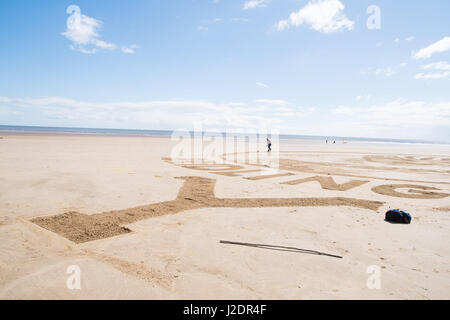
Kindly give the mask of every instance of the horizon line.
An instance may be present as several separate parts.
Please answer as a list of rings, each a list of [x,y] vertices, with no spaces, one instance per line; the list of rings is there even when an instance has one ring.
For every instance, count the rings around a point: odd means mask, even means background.
[[[36,132],[54,132],[56,133],[63,129],[76,130],[87,130],[120,131],[155,132],[165,132],[170,133],[178,130],[193,133],[199,132],[194,130],[166,129],[142,129],[120,128],[110,128],[88,127],[75,127],[30,125],[20,125],[0,124],[0,132],[14,132],[27,131],[19,128],[49,129],[58,129],[54,131],[48,130],[36,130]],[[353,139],[363,141],[389,142],[410,143],[437,144],[450,144],[450,141],[434,141],[418,139],[405,139],[385,138],[365,137],[347,136],[329,135],[329,136],[305,134],[297,134],[279,133],[279,137],[302,137],[321,138],[331,140],[336,139]],[[220,131],[222,132],[205,130],[201,133],[216,133],[225,134],[225,131]],[[251,133],[241,133],[236,130],[235,134],[246,135],[251,135]],[[76,134],[81,132],[72,131],[74,132],[65,132],[67,133]],[[5,130],[1,128],[11,128],[11,130]],[[258,132],[259,135],[265,135]],[[91,132],[94,134],[97,132]],[[29,132],[34,132],[30,130]]]

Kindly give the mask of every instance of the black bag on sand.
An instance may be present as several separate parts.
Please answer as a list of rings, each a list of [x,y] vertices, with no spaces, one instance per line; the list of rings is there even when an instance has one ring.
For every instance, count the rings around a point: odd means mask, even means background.
[[[406,212],[402,211],[398,210],[400,209],[397,209],[393,210],[388,210],[390,211],[386,212],[385,221],[396,223],[410,224],[410,223],[412,219],[410,214]]]

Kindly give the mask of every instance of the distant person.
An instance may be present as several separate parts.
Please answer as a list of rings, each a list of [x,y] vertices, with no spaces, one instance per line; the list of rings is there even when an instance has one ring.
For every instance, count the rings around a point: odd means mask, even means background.
[[[271,152],[271,145],[272,145],[271,141],[267,136],[266,140],[267,144],[268,152]]]
[[[335,142],[337,141],[333,141],[333,144],[337,143]]]
[[[328,140],[326,140],[326,144],[328,144]]]

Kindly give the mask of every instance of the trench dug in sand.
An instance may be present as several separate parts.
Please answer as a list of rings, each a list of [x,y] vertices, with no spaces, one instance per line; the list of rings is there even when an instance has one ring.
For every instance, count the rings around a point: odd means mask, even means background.
[[[432,192],[440,189],[425,186],[404,184],[405,185],[383,185],[372,188],[372,192],[373,191],[379,194],[394,197],[408,198],[417,199],[436,199],[445,198],[449,196],[448,194],[444,193]],[[409,189],[407,193],[402,193],[395,191],[398,189]]]
[[[283,182],[282,184],[292,185],[296,185],[308,182],[317,181],[321,185],[322,189],[330,190],[345,191],[358,187],[369,182],[369,181],[352,180],[346,183],[341,184],[337,184],[332,177],[315,176],[291,181]]]
[[[274,207],[303,207],[326,206],[347,206],[363,208],[376,211],[384,202],[341,197],[325,198],[249,198],[223,199],[215,197],[214,190],[216,180],[207,178],[190,176],[190,177],[179,177],[185,181],[175,200],[152,204],[128,209],[88,215],[75,212],[70,212],[54,216],[33,218],[32,222],[42,227],[58,234],[76,243],[82,243],[115,236],[131,232],[131,230],[123,226],[137,221],[160,216],[179,213],[183,211],[195,209],[224,207],[229,208],[251,208]]]

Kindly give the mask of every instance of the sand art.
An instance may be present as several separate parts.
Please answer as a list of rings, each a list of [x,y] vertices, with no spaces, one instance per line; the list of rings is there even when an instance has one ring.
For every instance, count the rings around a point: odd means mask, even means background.
[[[295,175],[291,173],[279,173],[281,174],[264,175],[249,177],[245,177],[245,179],[252,180],[263,180],[268,179],[281,177],[285,177]]]
[[[410,185],[406,184],[404,185],[383,185],[372,188],[372,192],[373,191],[379,194],[384,195],[395,197],[403,198],[424,199],[436,199],[445,198],[449,196],[449,194],[443,193],[431,192],[434,191],[439,191],[439,189],[432,187],[423,186],[417,185]],[[396,191],[398,189],[409,189],[408,193],[404,193]]]
[[[352,180],[348,182],[341,184],[337,184],[332,177],[316,176],[291,181],[283,182],[283,184],[296,185],[313,181],[319,182],[322,188],[322,189],[342,191],[346,191],[360,186],[369,182],[369,181]]]
[[[375,211],[384,204],[378,201],[374,201],[340,197],[328,198],[239,198],[227,199],[216,198],[214,192],[215,180],[201,177],[180,177],[185,181],[175,200],[158,203],[134,208],[91,215],[87,215],[75,212],[71,212],[54,216],[33,218],[32,222],[44,228],[54,232],[76,243],[81,243],[111,237],[131,232],[131,230],[121,226],[141,220],[164,215],[173,214],[188,210],[204,208],[216,208],[220,207],[233,208],[292,207],[321,206],[346,206],[357,207]]]
[[[136,263],[124,260],[114,257],[106,255],[90,250],[84,249],[83,252],[89,257],[102,262],[106,263],[123,272],[143,280],[155,283],[165,288],[169,288],[171,284],[171,277],[166,273],[164,273],[159,270],[149,268],[144,264],[140,263]]]
[[[258,169],[256,170],[249,170],[231,171],[211,171],[210,173],[218,175],[228,176],[229,177],[233,177],[242,176],[243,173],[255,173],[260,172],[262,171]]]
[[[166,215],[175,214],[192,209],[225,207],[226,208],[300,207],[313,206],[344,206],[357,207],[377,211],[383,204],[382,202],[359,199],[348,197],[300,198],[216,198],[214,191],[216,180],[203,177],[187,176],[182,178],[184,182],[175,200],[168,201],[127,209],[88,215],[77,212],[69,212],[59,215],[33,218],[31,221],[40,226],[56,233],[76,243],[82,243],[116,236],[133,232],[128,228],[124,226],[145,219]],[[311,182],[318,182],[323,189],[344,192],[366,184],[368,180],[352,180],[338,185],[330,175],[331,170],[335,175],[348,176],[355,176],[342,170],[339,165],[333,168],[327,167],[327,163],[318,163],[288,159],[280,159],[280,165],[282,169],[308,173],[326,173],[322,171],[326,166],[327,176],[315,176],[283,182],[281,184],[296,185]],[[247,168],[237,163],[225,164],[183,162],[176,164],[169,158],[162,158],[167,162],[187,169],[205,171],[213,174],[231,177],[239,177],[249,180],[261,180],[279,177],[287,177],[295,174],[288,172],[255,176],[244,176],[245,173],[251,173],[264,172],[259,165],[257,169]],[[404,184],[396,185],[389,184],[374,187],[370,190],[376,193],[393,197],[424,199],[438,199],[448,197],[447,193],[439,193],[437,188],[417,185]],[[370,161],[387,161],[392,162],[403,161],[412,162],[418,160],[414,158],[402,158],[371,157]],[[435,158],[429,157],[418,161],[435,161]],[[399,189],[410,189],[406,192],[396,191]],[[373,178],[375,179],[392,180],[385,178]],[[394,181],[402,179],[391,179]]]
[[[388,181],[412,182],[425,183],[450,184],[447,182],[436,182],[387,178],[356,175],[349,173],[345,173],[339,169],[340,164],[335,164],[338,169],[334,168],[330,163],[326,173],[320,170],[324,163],[315,163],[318,167],[314,167],[312,162],[303,162],[299,160],[285,159],[280,159],[280,169],[296,171],[306,173],[311,173],[315,172],[328,175],[326,176],[316,176],[283,182],[280,184],[295,185],[316,181],[320,183],[322,189],[340,191],[347,191],[368,183],[370,181],[354,180],[338,185],[330,175],[365,178]],[[403,198],[430,199],[448,198],[449,194],[432,192],[429,191],[439,191],[440,189],[431,187],[412,185],[406,188],[414,188],[423,190],[424,191],[410,190],[408,194],[398,192],[394,191],[401,188],[405,185],[383,185],[371,189],[373,192],[384,195]],[[237,170],[227,168],[233,168],[238,165],[209,164],[188,166],[184,163],[181,167],[197,170],[209,171],[205,168],[213,168],[217,171],[210,171],[209,173],[217,174],[231,177],[240,176],[244,173],[258,172],[263,170]],[[278,177],[282,177],[294,175],[293,173],[288,172],[271,175],[262,175],[242,178],[249,180],[261,180]],[[162,158],[167,162],[176,165],[170,158]],[[252,166],[261,167],[261,165],[252,164]],[[245,169],[245,168],[239,165],[240,169]],[[226,169],[219,169],[216,167],[221,167]],[[425,159],[432,159],[430,157]],[[249,165],[249,163],[244,164]]]
[[[392,171],[408,173],[425,173],[450,174],[449,170],[439,170],[395,167],[382,167],[363,165],[357,165],[353,163],[320,162],[297,160],[299,159],[289,159],[281,158],[279,161],[279,170],[292,171],[307,173],[340,176],[390,181],[421,183],[450,184],[450,182],[442,181],[429,181],[409,179],[390,178],[364,175],[352,173],[353,169],[362,169],[365,171]],[[206,163],[207,164],[198,163],[192,163],[191,159],[185,160],[179,163],[174,161],[170,158],[164,157],[163,160],[174,165],[193,170],[208,171],[211,173],[227,176],[236,176],[247,171],[238,171],[245,169],[242,165],[248,165],[261,168],[268,167],[264,165],[253,164],[246,161],[241,165],[235,161],[236,153],[223,155],[223,159],[228,163],[224,164]],[[394,161],[407,159],[407,163],[411,164],[415,161],[430,160],[437,161],[441,164],[449,162],[448,158],[431,157],[421,158],[408,156],[406,157],[394,157],[393,163],[388,164],[399,164]],[[375,155],[363,156],[360,161],[377,162],[381,162],[392,158]],[[279,152],[285,154],[303,153],[302,151],[292,152],[294,151]],[[318,152],[325,154],[333,154],[329,152]],[[250,156],[247,152],[244,156]],[[419,165],[422,163],[414,163]],[[222,171],[228,172],[218,173]]]
[[[374,155],[364,156],[364,161],[380,163],[392,165],[417,165],[421,166],[426,165],[450,165],[450,159],[446,158],[438,157],[425,157],[403,156],[392,156]]]
[[[356,166],[352,164],[318,162],[316,162],[288,159],[280,159],[280,169],[285,170],[319,174],[354,177],[367,179],[386,180],[404,182],[430,183],[445,184],[450,184],[449,182],[425,181],[421,180],[401,179],[388,178],[382,177],[353,174],[350,170],[353,169],[363,169],[368,171],[373,170],[394,171],[412,173],[410,172],[421,173],[428,173],[432,172],[437,173],[448,174],[448,171],[443,172],[443,171],[420,169],[407,169],[395,167],[383,167],[361,166]]]

